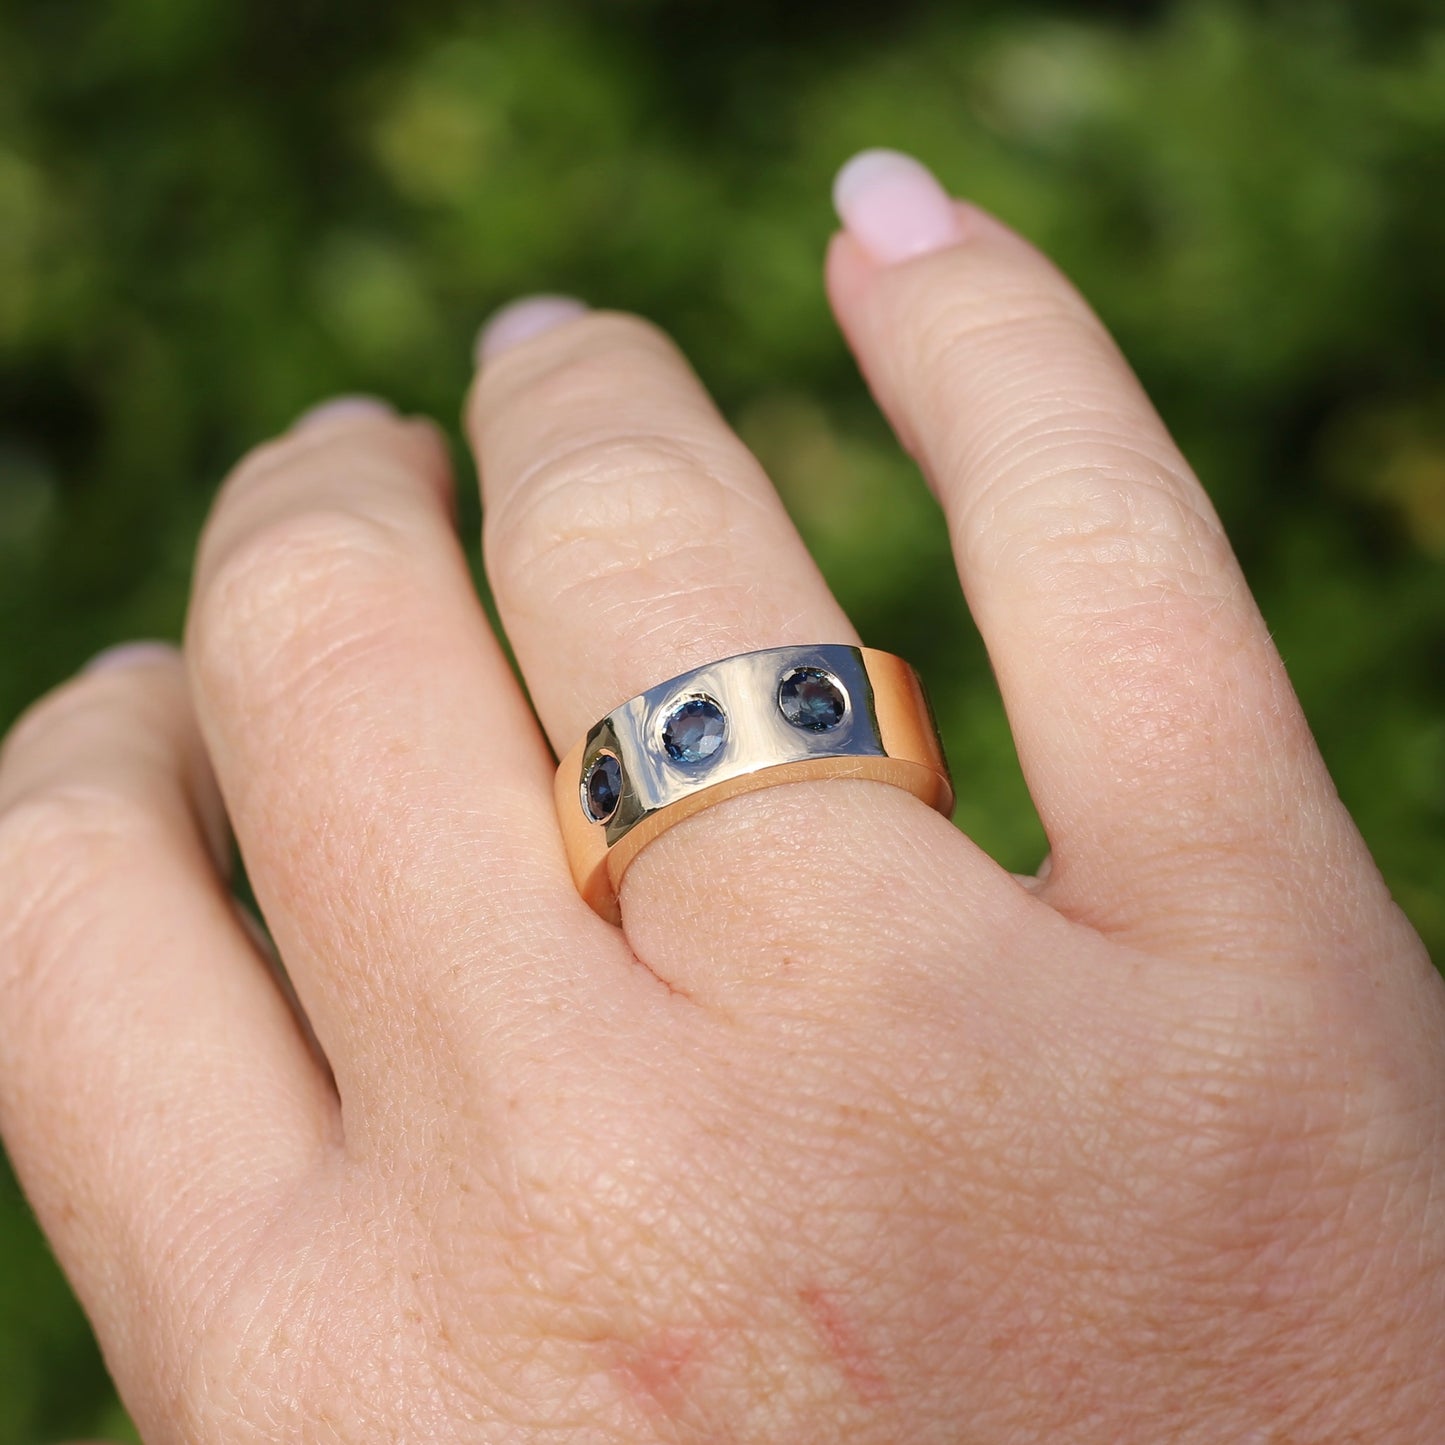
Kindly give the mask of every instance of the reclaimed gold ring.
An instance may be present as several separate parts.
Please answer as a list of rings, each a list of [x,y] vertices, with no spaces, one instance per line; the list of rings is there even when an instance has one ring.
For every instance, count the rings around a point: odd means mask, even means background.
[[[597,913],[615,924],[621,920],[617,894],[627,868],[645,845],[684,818],[735,795],[783,783],[823,778],[867,778],[904,789],[946,815],[952,811],[954,793],[933,715],[916,670],[896,655],[857,646],[821,644],[768,649],[740,654],[701,666],[637,695],[605,715],[562,759],[555,778],[555,800],[573,877],[580,894]]]

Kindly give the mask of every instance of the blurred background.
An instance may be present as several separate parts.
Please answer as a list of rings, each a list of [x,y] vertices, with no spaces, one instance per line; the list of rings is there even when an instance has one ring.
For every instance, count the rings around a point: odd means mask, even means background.
[[[328,393],[370,390],[455,425],[476,326],[501,301],[540,288],[650,314],[677,335],[741,432],[760,453],[864,638],[915,659],[931,684],[962,793],[957,820],[1009,867],[1033,870],[1043,852],[985,658],[960,602],[933,503],[881,424],[829,319],[819,280],[831,174],[858,147],[907,148],[1051,251],[1080,282],[1118,335],[1219,505],[1337,778],[1397,896],[1441,960],[1445,941],[1445,16],[1427,0],[1181,0],[1177,3],[781,3],[699,0],[406,0],[0,0],[0,725],[99,648],[130,636],[178,636],[195,534],[217,482],[237,456]],[[0,1165],[0,1445],[96,1433],[131,1439],[92,1341],[9,1175]],[[467,459],[458,449],[469,538],[478,522]]]

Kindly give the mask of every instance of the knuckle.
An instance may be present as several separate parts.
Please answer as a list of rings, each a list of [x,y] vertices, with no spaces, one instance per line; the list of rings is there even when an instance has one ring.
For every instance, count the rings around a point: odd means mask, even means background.
[[[1068,286],[1055,280],[1001,277],[990,293],[971,283],[920,323],[924,369],[918,378],[949,468],[964,474],[950,479],[949,489],[961,503],[953,522],[964,565],[1061,608],[1092,614],[1126,591],[1159,596],[1176,592],[1213,601],[1235,589],[1231,551],[1202,491],[1140,392],[1100,323]],[[960,394],[975,402],[965,410],[957,405]]]
[[[699,552],[714,552],[725,545],[731,491],[701,452],[682,441],[653,435],[614,435],[583,439],[545,456],[532,466],[488,519],[485,540],[489,571],[498,590],[517,597],[572,592],[597,582],[665,568],[677,558],[695,559]]]
[[[1016,265],[976,257],[949,256],[949,275],[930,274],[930,268],[901,268],[890,283],[903,289],[888,310],[904,319],[912,344],[898,355],[902,368],[896,375],[908,395],[941,429],[971,422],[959,415],[959,395],[987,398],[989,409],[980,404],[975,413],[983,417],[1020,395],[1037,394],[1041,372],[1080,368],[1084,359],[1117,371],[1121,362],[1105,330],[1077,293],[1057,276],[1032,269],[1021,275]]]
[[[500,403],[510,409],[523,402],[530,410],[555,405],[570,409],[615,408],[620,376],[682,365],[673,343],[659,327],[640,317],[621,312],[596,312],[580,319],[555,338],[557,347],[540,346],[537,354],[514,353],[519,371],[501,370],[497,389],[483,394],[500,397]]]
[[[1234,586],[1228,545],[1206,499],[1138,388],[1106,331],[1070,286],[1052,274],[1019,273],[1015,262],[1001,262],[957,282],[944,304],[926,308],[918,297],[915,394],[922,398],[947,468],[966,475],[950,478],[949,490],[961,501],[954,525],[966,564],[1022,588],[1091,610],[1099,601],[1099,583],[1213,594]],[[969,396],[972,406],[959,408],[958,397]]]
[[[407,544],[397,527],[379,517],[337,507],[316,506],[269,519],[248,531],[212,562],[195,599],[188,624],[189,653],[201,684],[224,696],[263,685],[288,691],[320,661],[367,647],[369,638],[398,614],[398,597],[408,587]]]
[[[184,719],[188,716],[184,673],[177,656],[175,667],[167,671],[122,668],[77,674],[32,704],[13,724],[0,744],[0,772],[7,771],[12,761],[24,754],[54,758],[66,751],[64,743],[57,747],[58,739],[81,738],[103,732],[109,738],[118,738],[123,731],[129,739],[171,744],[184,732]]]
[[[102,890],[114,890],[119,880],[133,873],[136,859],[153,858],[160,843],[154,818],[120,790],[102,785],[76,783],[39,790],[20,798],[0,815],[0,991],[14,997],[47,961],[63,953],[67,942],[94,912],[94,897]]]
[[[64,727],[69,720],[90,710],[94,703],[89,677],[82,676],[67,681],[31,704],[14,722],[0,744],[0,771],[5,770],[12,760],[36,745],[42,744]],[[125,683],[129,680],[111,674],[105,681]]]
[[[216,514],[271,504],[273,499],[294,496],[303,488],[337,484],[353,495],[379,488],[408,491],[424,480],[449,491],[449,471],[445,440],[438,427],[425,418],[390,418],[370,424],[363,435],[348,431],[294,431],[258,445],[240,461],[224,482],[217,503]]]
[[[596,583],[627,597],[627,576],[646,573],[652,583],[678,559],[697,560],[699,552],[726,558],[729,526],[746,510],[748,489],[739,486],[752,462],[722,427],[669,338],[650,323],[629,315],[598,313],[569,328],[565,347],[536,357],[519,356],[519,370],[501,372],[486,404],[538,416],[566,418],[566,428],[488,499],[483,527],[488,571],[497,592],[521,607],[533,596],[592,592]],[[623,377],[631,392],[667,402],[665,429],[627,403]]]
[[[1262,658],[1263,635],[1229,545],[1202,495],[1179,462],[1130,432],[1126,418],[1106,417],[1091,422],[1069,416],[1052,429],[1031,426],[1029,435],[1013,444],[958,525],[963,566],[975,575],[992,577],[1007,596],[1047,619],[1051,647],[1067,656],[1123,749],[1135,749],[1151,775],[1174,772],[1170,760],[1210,781],[1227,719],[1273,703],[1270,667],[1240,665],[1245,653]]]
[[[956,394],[955,382],[960,371],[977,376],[981,351],[988,351],[994,385],[1004,390],[1020,381],[1027,361],[1040,355],[1068,355],[1082,347],[1098,347],[1102,328],[1071,291],[1029,280],[998,276],[957,288],[941,305],[925,293],[913,298],[909,310],[918,317],[919,344],[914,353],[923,395]]]
[[[1124,416],[1073,411],[1044,424],[1032,417],[997,447],[989,467],[990,481],[976,492],[962,519],[972,561],[992,571],[1002,571],[1031,589],[1068,601],[1082,596],[1093,603],[1100,578],[1144,589],[1166,584],[1187,592],[1218,591],[1232,576],[1229,549],[1201,494],[1178,458],[1165,455]]]

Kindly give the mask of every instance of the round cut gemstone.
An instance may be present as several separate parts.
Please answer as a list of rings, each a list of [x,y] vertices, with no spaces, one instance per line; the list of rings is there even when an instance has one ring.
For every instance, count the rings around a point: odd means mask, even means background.
[[[710,759],[722,746],[726,736],[726,718],[721,708],[712,698],[694,697],[685,700],[673,709],[666,720],[662,733],[663,743],[670,757],[679,762],[694,764]]]
[[[622,774],[619,760],[611,753],[602,753],[593,759],[585,774],[582,789],[584,810],[594,822],[605,822],[614,814],[621,799]]]
[[[779,707],[787,722],[800,729],[818,732],[828,731],[838,726],[844,717],[847,705],[846,696],[837,681],[824,671],[814,667],[802,667],[792,670],[780,683],[778,698]]]

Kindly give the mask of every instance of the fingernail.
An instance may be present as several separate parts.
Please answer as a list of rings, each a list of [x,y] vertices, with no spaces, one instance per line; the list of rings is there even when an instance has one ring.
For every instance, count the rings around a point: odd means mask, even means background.
[[[347,420],[375,419],[395,415],[394,409],[388,402],[376,397],[360,394],[339,396],[327,400],[303,412],[293,423],[293,431],[318,425]]]
[[[843,226],[876,261],[886,265],[921,256],[955,244],[963,239],[956,205],[929,169],[909,155],[886,149],[870,149],[857,154],[840,169],[834,182],[833,202]]]
[[[492,360],[508,349],[589,312],[591,308],[578,299],[560,295],[534,295],[511,302],[496,312],[482,328],[476,343],[476,361],[479,366]]]
[[[142,640],[123,643],[101,651],[87,662],[82,671],[89,673],[152,663],[169,662],[177,658],[178,650],[174,645],[165,642],[152,640]]]

